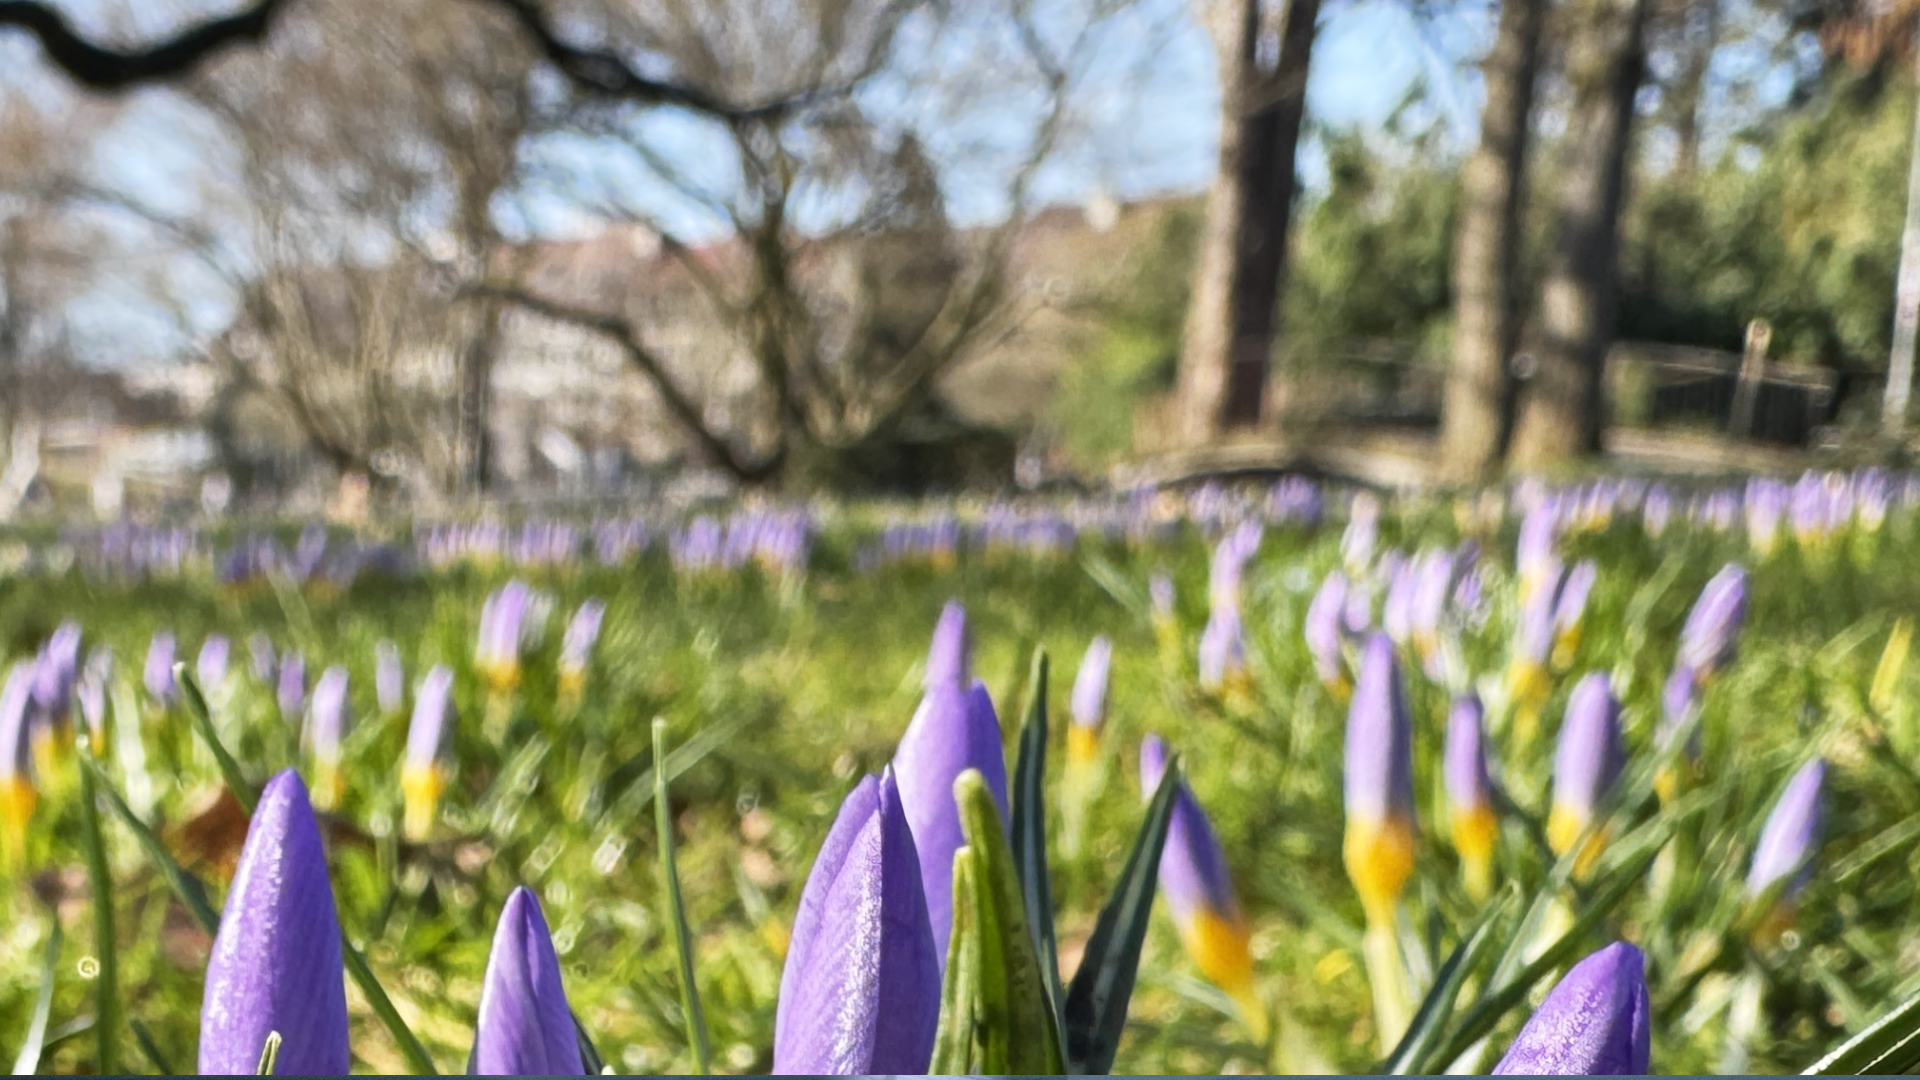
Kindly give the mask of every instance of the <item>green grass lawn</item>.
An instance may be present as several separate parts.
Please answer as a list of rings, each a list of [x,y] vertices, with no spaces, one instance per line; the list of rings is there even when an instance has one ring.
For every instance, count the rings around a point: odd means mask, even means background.
[[[574,1008],[615,1072],[690,1071],[653,823],[651,720],[665,718],[671,744],[710,748],[672,782],[678,860],[717,1071],[767,1070],[786,928],[816,849],[853,782],[884,767],[918,700],[928,638],[943,602],[957,597],[971,614],[976,674],[992,689],[1011,746],[1033,648],[1050,651],[1057,751],[1073,669],[1095,633],[1116,645],[1104,775],[1079,852],[1051,859],[1064,965],[1071,969],[1142,819],[1138,740],[1157,732],[1182,752],[1191,786],[1219,832],[1250,924],[1259,992],[1277,1021],[1261,1046],[1184,955],[1165,911],[1155,916],[1117,1072],[1362,1071],[1379,1060],[1359,902],[1341,864],[1344,706],[1318,681],[1300,634],[1307,601],[1339,558],[1339,528],[1270,527],[1243,583],[1250,688],[1221,699],[1198,689],[1193,652],[1206,615],[1209,544],[1195,529],[1151,547],[1088,539],[1061,559],[965,554],[949,568],[904,564],[857,572],[851,529],[829,526],[805,576],[778,580],[755,568],[697,577],[678,574],[658,547],[617,570],[591,562],[523,574],[555,603],[512,695],[490,695],[471,665],[481,601],[514,571],[470,566],[332,588],[219,587],[203,573],[131,586],[68,573],[0,579],[0,659],[25,658],[66,617],[118,655],[106,775],[219,900],[241,832],[213,807],[221,772],[181,710],[154,711],[137,687],[150,634],[172,628],[187,664],[210,631],[234,638],[231,677],[211,695],[220,735],[254,784],[298,760],[295,736],[247,665],[246,636],[259,630],[305,654],[310,678],[336,662],[352,671],[346,799],[327,821],[340,918],[442,1071],[464,1068],[494,920],[513,885],[533,886],[545,906]],[[1576,656],[1555,678],[1539,737],[1524,746],[1496,720],[1493,748],[1519,812],[1506,817],[1498,859],[1504,938],[1554,868],[1534,832],[1545,818],[1555,730],[1571,684],[1586,671],[1610,672],[1626,706],[1627,790],[1598,870],[1565,890],[1569,910],[1594,914],[1575,957],[1620,937],[1647,951],[1656,1072],[1712,1071],[1738,1040],[1756,1071],[1797,1071],[1920,986],[1920,750],[1910,670],[1879,709],[1867,692],[1895,621],[1920,607],[1914,515],[1898,512],[1878,531],[1851,530],[1816,551],[1788,540],[1762,560],[1741,535],[1678,525],[1651,541],[1635,517],[1564,537],[1563,558],[1594,557],[1601,568]],[[93,1069],[96,942],[72,771],[46,778],[25,854],[10,867],[0,940],[0,1050],[13,1054],[29,1030],[51,926],[62,926],[43,1072]],[[112,880],[124,1069],[192,1066],[208,943],[120,820],[103,822]],[[1664,805],[1648,796],[1654,721],[1682,622],[1705,581],[1730,560],[1750,567],[1753,597],[1740,658],[1705,693],[1701,766],[1688,792]],[[1477,917],[1447,837],[1438,763],[1448,695],[1409,664],[1420,846],[1399,926],[1417,992]],[[457,670],[456,772],[429,843],[398,839],[404,716],[380,717],[373,696],[374,647],[385,637],[401,646],[410,688],[435,661]],[[1742,884],[1759,825],[1790,773],[1815,752],[1829,759],[1826,839],[1791,932],[1762,947],[1745,935]],[[1475,675],[1499,677],[1513,632],[1512,523],[1485,537],[1492,613],[1461,645]],[[584,698],[570,705],[554,693],[558,641],[568,613],[590,595],[609,605]],[[1382,546],[1454,543],[1461,527],[1451,505],[1414,501],[1386,514]],[[355,1061],[369,1072],[405,1069],[394,1040],[350,984]],[[1156,568],[1171,573],[1178,595],[1176,635],[1155,636],[1145,586]],[[1494,1061],[1551,978],[1499,1015],[1482,1068]],[[1495,978],[1479,974],[1461,995],[1456,1022]]]

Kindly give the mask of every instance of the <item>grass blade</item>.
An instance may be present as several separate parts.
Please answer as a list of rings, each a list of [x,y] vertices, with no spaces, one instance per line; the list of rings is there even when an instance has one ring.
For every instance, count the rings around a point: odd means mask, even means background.
[[[1047,846],[1044,787],[1048,727],[1047,696],[1049,661],[1044,649],[1036,649],[1033,656],[1029,703],[1021,729],[1012,795],[1011,848],[1049,1009],[1055,1013],[1056,1031],[1063,1027],[1060,1011],[1064,992],[1060,979]]]
[[[96,1015],[95,1020],[96,1050],[95,1073],[114,1074],[120,1072],[118,1035],[120,1011],[114,895],[101,827],[92,771],[79,769],[82,839],[89,880],[95,927],[95,950],[98,966],[95,982]]]
[[[363,953],[348,940],[342,931],[342,953],[347,970],[368,1001],[370,1006],[394,1038],[413,1075],[437,1075],[437,1070],[431,1057],[401,1016],[390,998],[376,979]]]
[[[694,1052],[699,1074],[710,1073],[710,1043],[694,975],[692,943],[676,868],[665,752],[666,724],[665,719],[655,718],[652,729],[655,761],[654,794],[662,880],[668,906],[668,915],[673,927],[678,962],[682,1009],[690,1045]]]
[[[210,708],[201,690],[185,663],[175,663],[174,668],[175,679],[182,691],[182,699],[191,722],[197,732],[207,744],[216,760],[224,781],[246,811],[251,814],[257,802],[258,792],[245,778],[238,763],[223,745],[213,724]]]
[[[1492,940],[1491,930],[1506,914],[1512,893],[1484,909],[1436,974],[1433,985],[1420,1004],[1407,1031],[1393,1052],[1380,1066],[1380,1071],[1391,1076],[1435,1072],[1430,1055],[1454,1009],[1454,1002]]]
[[[100,766],[83,754],[79,759],[83,770],[90,774],[97,785],[98,793],[134,835],[146,855],[176,897],[205,932],[211,935],[218,932],[219,917],[209,900],[204,886],[197,877],[179,865],[165,846],[146,824],[139,818],[100,772]]]
[[[43,960],[40,986],[22,1046],[13,1064],[13,1075],[33,1075],[37,1072],[49,1022],[55,981],[63,937],[57,913],[48,911],[50,929]]]
[[[1916,995],[1872,1023],[1805,1071],[1804,1075],[1904,1074],[1912,1071],[1920,1062],[1920,995]]]
[[[589,1075],[600,1075],[608,1071],[604,1061],[585,1026],[581,1021],[577,1013],[570,1010],[570,1017],[573,1023],[576,1039],[585,1070]]]
[[[152,1066],[155,1073],[161,1075],[180,1075],[173,1067],[171,1062],[159,1048],[151,1033],[141,1021],[134,1019],[129,1021],[135,1040]]]
[[[1155,893],[1158,870],[1178,788],[1179,758],[1174,755],[1154,796],[1114,892],[1102,910],[1067,993],[1063,1011],[1068,1073],[1081,1075],[1109,1073],[1125,1023]]]

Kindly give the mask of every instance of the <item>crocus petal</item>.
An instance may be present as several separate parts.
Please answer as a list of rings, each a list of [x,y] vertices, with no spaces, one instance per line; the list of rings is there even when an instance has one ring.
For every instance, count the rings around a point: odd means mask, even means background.
[[[1370,919],[1377,923],[1391,917],[1391,911],[1412,871],[1415,820],[1412,781],[1411,718],[1392,642],[1383,634],[1375,634],[1365,646],[1347,723],[1344,766],[1344,800],[1346,823],[1343,860]]]
[[[530,891],[521,886],[512,891],[499,919],[483,983],[469,1073],[481,1075],[583,1075],[585,1071],[552,940],[539,903]]]
[[[398,647],[390,640],[382,640],[376,646],[375,688],[378,704],[383,714],[394,715],[400,711],[404,703],[404,668]]]
[[[208,965],[203,1003],[198,1068],[201,1073],[232,1075],[254,1074],[269,1033],[278,1032],[282,1040],[276,1067],[280,1075],[343,1074],[350,1068],[349,1039],[338,922],[319,831],[304,787],[295,773],[286,770],[264,787],[251,821]]]
[[[1681,631],[1680,660],[1693,669],[1699,678],[1707,679],[1732,662],[1737,657],[1740,633],[1745,620],[1748,598],[1748,582],[1744,569],[1734,563],[1721,569],[1704,588]]]
[[[847,799],[805,886],[779,994],[773,1067],[780,1074],[917,1074],[926,1071],[939,1013],[940,971],[921,882],[920,862],[900,791],[891,771],[881,779],[866,778]]]
[[[175,638],[171,631],[161,630],[153,634],[147,656],[143,681],[148,692],[159,704],[166,705],[171,704],[177,693],[172,669],[175,655]]]
[[[229,662],[230,642],[226,635],[212,634],[204,640],[196,662],[196,677],[203,690],[212,693],[224,682]]]
[[[945,605],[937,623],[926,666],[925,685],[930,690],[938,686],[956,686],[964,689],[970,677],[970,645],[965,608],[955,599]]]
[[[1801,767],[1790,780],[1767,818],[1756,847],[1747,883],[1747,894],[1757,897],[1783,881],[1790,894],[1803,888],[1812,871],[1812,858],[1817,848],[1823,816],[1822,793],[1826,766],[1823,759],[1815,758]]]
[[[1112,654],[1112,643],[1106,636],[1098,636],[1090,643],[1076,676],[1070,698],[1070,715],[1077,725],[1097,731],[1105,721]]]
[[[1585,958],[1569,970],[1522,1029],[1506,1055],[1494,1069],[1495,1075],[1646,1075],[1650,1053],[1650,1004],[1644,978],[1644,954],[1631,944],[1615,943]]]
[[[1233,888],[1223,849],[1203,809],[1183,780],[1174,794],[1174,805],[1159,869],[1159,883],[1186,951],[1205,976],[1237,997],[1250,996],[1253,983],[1248,927]],[[1150,799],[1158,789],[1166,770],[1167,750],[1159,736],[1150,735],[1142,742],[1140,764],[1143,796]]]
[[[1007,784],[1001,730],[989,695],[978,682],[969,692],[950,685],[931,687],[897,747],[893,766],[906,816],[914,835],[935,947],[943,966],[951,924],[953,855],[965,843],[952,784],[967,769],[979,769],[1005,821],[1008,813]]]

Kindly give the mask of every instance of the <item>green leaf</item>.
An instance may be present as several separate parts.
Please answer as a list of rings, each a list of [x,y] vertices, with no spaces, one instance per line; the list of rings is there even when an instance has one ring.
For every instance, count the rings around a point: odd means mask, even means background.
[[[593,1075],[601,1075],[607,1071],[604,1061],[585,1026],[580,1019],[577,1013],[570,1010],[570,1017],[573,1023],[577,1043],[586,1073]]]
[[[89,879],[95,927],[95,951],[98,967],[94,983],[96,1006],[96,1054],[94,1069],[96,1073],[109,1075],[120,1072],[118,1034],[120,1011],[114,894],[101,828],[93,774],[85,768],[79,770],[82,840]]]
[[[1057,1029],[1064,1026],[1059,1014],[1064,993],[1060,978],[1047,847],[1044,787],[1048,728],[1047,696],[1049,660],[1043,647],[1034,652],[1030,682],[1030,701],[1021,727],[1012,794],[1011,848],[1049,1008],[1054,1013]]]
[[[1421,1002],[1404,1037],[1380,1067],[1380,1072],[1391,1075],[1425,1074],[1443,1071],[1447,1063],[1433,1060],[1431,1054],[1452,1014],[1461,989],[1472,975],[1493,938],[1491,930],[1507,913],[1513,894],[1509,893],[1483,910],[1437,973],[1432,986]]]
[[[1028,929],[1022,885],[996,803],[979,771],[969,769],[956,778],[954,792],[967,845],[955,854],[955,927],[949,945],[948,976],[936,1048],[941,1068],[962,1073],[1052,1075],[1062,1072],[1058,1030],[1041,971],[1033,933]]]
[[[1535,958],[1470,1009],[1442,1050],[1430,1060],[1452,1062],[1494,1028],[1508,1011],[1523,1002],[1538,981],[1565,963],[1591,930],[1615,908],[1629,893],[1642,884],[1653,857],[1649,856],[1632,871],[1618,874],[1603,891],[1596,895],[1565,932]],[[1515,940],[1526,940],[1532,933],[1524,928]]]
[[[213,724],[210,708],[200,688],[185,663],[175,663],[174,676],[181,689],[187,713],[196,731],[207,744],[217,763],[225,783],[246,811],[251,814],[257,802],[258,792],[245,778],[238,763],[223,745]]]
[[[277,1059],[282,1043],[282,1038],[278,1031],[268,1031],[256,1069],[255,1076],[273,1076],[276,1072]]]
[[[363,953],[346,937],[343,929],[341,942],[343,958],[347,971],[367,999],[370,1006],[394,1038],[413,1075],[437,1075],[437,1069],[429,1053],[408,1026],[387,994],[375,977]]]
[[[139,1046],[153,1068],[154,1072],[160,1075],[179,1075],[167,1057],[159,1048],[151,1033],[143,1023],[136,1019],[130,1019],[129,1025]]]
[[[699,1074],[710,1073],[710,1040],[694,975],[693,947],[676,866],[665,752],[666,720],[656,717],[652,729],[655,767],[653,801],[655,805],[661,875],[676,946],[682,1010],[689,1043],[694,1053]]]
[[[1920,1067],[1920,996],[1916,994],[1846,1041],[1805,1071],[1804,1075],[1821,1075],[1908,1074]]]
[[[1066,995],[1064,1009],[1067,1067],[1075,1075],[1103,1075],[1110,1071],[1126,1019],[1151,911],[1161,857],[1178,789],[1179,761],[1177,754],[1169,762],[1112,896],[1102,909]]]
[[[57,914],[50,911],[48,915],[50,928],[43,959],[40,985],[23,1043],[13,1065],[13,1075],[33,1075],[37,1072],[50,1018],[55,981],[63,937]]]
[[[220,918],[207,897],[205,887],[196,876],[181,867],[157,836],[133,811],[100,771],[100,766],[87,755],[80,755],[79,759],[84,771],[91,775],[98,786],[98,792],[132,833],[149,860],[178,899],[201,928],[210,935],[217,933]]]

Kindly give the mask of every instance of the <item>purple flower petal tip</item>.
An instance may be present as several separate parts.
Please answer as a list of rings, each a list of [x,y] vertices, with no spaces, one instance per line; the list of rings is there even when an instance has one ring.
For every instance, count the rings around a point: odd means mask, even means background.
[[[345,1074],[350,1066],[349,1038],[338,920],[319,831],[304,785],[293,771],[282,772],[267,783],[255,808],[208,964],[202,1012],[198,1070],[207,1074],[254,1074],[269,1033],[278,1032],[282,1041],[276,1069],[282,1075]]]
[[[773,1067],[780,1074],[919,1074],[928,1067],[938,1016],[942,979],[921,882],[920,862],[902,796],[891,769],[883,778],[866,777],[848,796],[810,872],[796,917],[778,998]]]
[[[1644,976],[1645,959],[1638,947],[1619,941],[1592,954],[1570,969],[1524,1026],[1507,1053],[1493,1071],[1497,1075],[1646,1075],[1650,1054],[1650,1004]]]
[[[480,1075],[583,1075],[585,1071],[550,932],[539,903],[529,890],[521,886],[512,891],[499,919],[483,983],[469,1072]]]

